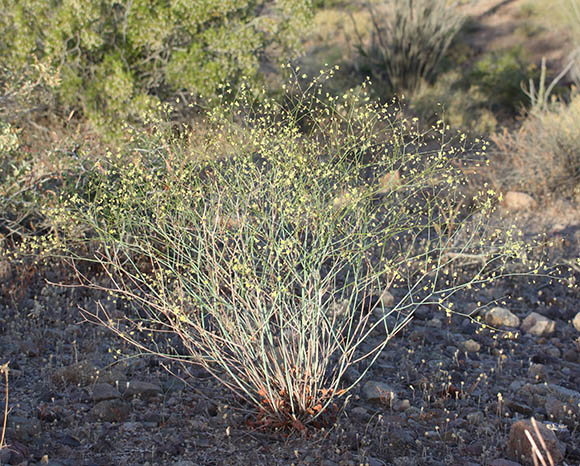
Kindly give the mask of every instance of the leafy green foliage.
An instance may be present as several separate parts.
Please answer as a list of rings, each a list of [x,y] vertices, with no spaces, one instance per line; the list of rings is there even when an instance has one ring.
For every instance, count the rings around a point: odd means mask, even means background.
[[[467,78],[470,84],[480,89],[488,99],[489,105],[494,106],[500,105],[513,111],[517,111],[525,104],[527,99],[521,88],[521,83],[528,81],[532,73],[531,68],[526,60],[524,50],[519,46],[504,50],[491,52],[477,62]]]
[[[166,99],[191,94],[209,96],[216,94],[219,85],[226,81],[233,86],[243,76],[253,81],[259,77],[260,66],[264,58],[286,61],[296,50],[300,34],[307,25],[311,14],[309,0],[252,0],[151,2],[147,0],[52,1],[38,0],[3,0],[0,21],[0,56],[12,69],[25,68],[35,59],[60,71],[60,81],[55,87],[63,103],[74,108],[81,108],[93,121],[109,125],[113,118],[135,117]]]

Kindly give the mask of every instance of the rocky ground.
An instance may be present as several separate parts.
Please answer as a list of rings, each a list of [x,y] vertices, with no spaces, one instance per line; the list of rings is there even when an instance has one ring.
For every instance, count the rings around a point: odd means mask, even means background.
[[[257,431],[246,424],[248,417],[231,395],[202,370],[194,369],[186,376],[171,376],[159,360],[149,357],[127,357],[132,352],[104,329],[81,322],[78,306],[91,309],[99,295],[85,289],[55,287],[46,281],[61,281],[67,270],[41,268],[17,269],[4,262],[2,273],[4,302],[0,308],[0,364],[10,360],[9,385],[8,448],[0,452],[0,464],[103,465],[319,464],[324,465],[484,465],[505,466],[532,463],[524,428],[532,417],[538,421],[548,450],[557,464],[580,465],[580,294],[578,289],[545,281],[505,280],[482,296],[465,296],[459,306],[469,311],[478,299],[498,299],[497,304],[481,311],[482,319],[506,332],[492,332],[456,315],[449,319],[433,308],[419,308],[411,325],[392,340],[350,400],[335,427],[305,435]],[[562,241],[561,259],[578,252],[580,214],[566,207],[548,212],[537,207],[527,218],[528,223]],[[115,303],[106,303],[114,312]],[[356,368],[347,376],[356,377]]]

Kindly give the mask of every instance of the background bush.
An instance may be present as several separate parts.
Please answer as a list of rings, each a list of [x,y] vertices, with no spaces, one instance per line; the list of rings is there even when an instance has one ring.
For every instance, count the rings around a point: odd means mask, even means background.
[[[492,51],[476,63],[466,78],[470,85],[476,87],[485,95],[489,108],[501,106],[513,112],[520,111],[528,99],[522,91],[522,82],[526,84],[533,75],[532,71],[523,48],[518,46],[504,50]]]
[[[376,12],[369,1],[368,7],[372,17],[373,32],[370,45],[364,44],[359,34],[359,51],[369,67],[372,74],[379,76],[386,80],[392,90],[401,91],[413,91],[425,80],[432,81],[437,71],[438,66],[455,36],[459,31],[465,18],[456,10],[456,2],[450,3],[446,0],[392,0],[385,4],[385,8]]]
[[[494,141],[499,149],[501,158],[495,177],[507,187],[512,189],[517,188],[539,196],[560,195],[568,196],[580,193],[580,128],[578,124],[580,120],[580,97],[576,92],[569,104],[559,102],[543,111],[530,113],[519,130],[513,134],[505,132],[495,136]]]
[[[264,64],[288,59],[296,50],[300,35],[307,26],[311,14],[309,0],[256,0],[153,2],[142,0],[59,1],[55,0],[3,0],[0,21],[0,56],[10,69],[25,69],[35,61],[58,69],[60,79],[55,88],[63,104],[80,109],[96,123],[105,124],[136,116],[166,99],[178,97],[187,98],[190,93],[209,96],[216,93],[219,85],[225,81],[234,86],[242,75],[251,80],[257,79]]]

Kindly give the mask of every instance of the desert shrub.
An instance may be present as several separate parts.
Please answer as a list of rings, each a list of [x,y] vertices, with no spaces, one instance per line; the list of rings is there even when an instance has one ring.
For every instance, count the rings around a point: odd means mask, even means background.
[[[469,83],[480,90],[488,98],[488,105],[492,107],[502,107],[512,112],[520,111],[527,102],[527,97],[522,91],[522,83],[527,83],[532,76],[532,68],[527,61],[525,51],[520,46],[500,51],[492,51],[476,63],[467,77]]]
[[[432,123],[441,118],[452,127],[480,135],[486,135],[494,132],[497,125],[497,120],[489,108],[487,96],[476,86],[468,88],[463,87],[463,75],[458,72],[452,71],[440,75],[434,84],[424,84],[417,89],[410,98],[410,110],[425,123],[430,122]]]
[[[406,90],[414,90],[424,81],[433,81],[439,64],[465,19],[458,11],[456,2],[450,3],[445,0],[390,0],[380,15],[368,2],[368,6],[372,19],[373,31],[370,44],[366,45],[360,37],[358,50],[372,73],[386,80],[391,89],[399,91]]]
[[[287,83],[289,105],[281,106],[268,99],[257,104],[245,91],[206,114],[206,119],[176,139],[160,128],[152,133],[134,132],[132,147],[111,155],[92,171],[86,191],[67,195],[51,215],[62,220],[61,231],[70,242],[59,246],[75,267],[86,261],[102,266],[111,279],[108,285],[80,275],[84,285],[107,290],[126,299],[133,307],[120,317],[109,314],[105,306],[85,315],[144,351],[204,367],[262,414],[263,426],[290,426],[299,430],[321,422],[361,379],[345,384],[342,378],[349,367],[364,362],[361,378],[393,336],[409,321],[418,305],[431,304],[453,313],[453,295],[466,288],[484,286],[508,271],[504,267],[526,249],[521,241],[507,241],[485,229],[485,219],[493,209],[494,193],[486,188],[471,199],[458,199],[464,177],[457,165],[468,152],[464,137],[450,144],[443,125],[423,134],[416,132],[416,122],[402,119],[397,109],[371,101],[364,92],[349,92],[336,99],[321,92],[324,73],[307,85],[300,80]],[[473,206],[461,216],[449,218],[449,205],[455,198]],[[376,297],[389,288],[401,290],[393,308]],[[465,257],[479,264],[467,273],[456,273]],[[309,118],[308,133],[300,130],[304,118]],[[75,235],[66,235],[66,228],[75,228]]]
[[[571,195],[578,190],[580,183],[580,130],[578,123],[580,116],[580,96],[575,94],[568,105],[562,102],[549,106],[544,110],[531,113],[516,133],[503,133],[495,136],[494,141],[498,146],[501,157],[497,170],[499,179],[506,187],[523,190],[540,196],[557,195]]]
[[[166,99],[189,98],[190,93],[209,96],[216,93],[218,85],[226,81],[233,86],[241,76],[251,79],[258,79],[261,62],[267,54],[269,61],[286,60],[295,50],[310,15],[309,0],[235,0],[227,2],[208,0],[193,2],[164,2],[104,0],[92,2],[71,1],[5,0],[0,21],[0,55],[7,66],[16,70],[27,67],[36,60],[59,71],[60,82],[54,87],[64,105],[80,109],[95,122],[105,126],[124,118],[135,117]]]

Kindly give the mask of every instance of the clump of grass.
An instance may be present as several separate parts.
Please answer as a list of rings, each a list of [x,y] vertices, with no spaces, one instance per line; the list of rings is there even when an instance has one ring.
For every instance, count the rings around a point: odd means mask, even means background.
[[[465,180],[459,167],[469,152],[464,136],[451,144],[441,123],[424,134],[416,130],[417,122],[404,120],[397,108],[370,101],[364,84],[359,92],[347,92],[338,99],[323,93],[322,84],[333,72],[322,73],[307,84],[301,79],[291,79],[286,86],[287,98],[283,107],[267,98],[257,105],[245,91],[217,105],[204,120],[175,138],[163,130],[162,123],[147,134],[133,132],[134,143],[124,152],[112,154],[92,172],[86,190],[63,197],[62,205],[52,213],[64,227],[75,228],[70,244],[61,245],[84,285],[106,290],[125,299],[133,306],[122,319],[113,318],[101,304],[97,313],[84,312],[88,319],[105,326],[139,349],[187,364],[199,364],[259,412],[258,425],[298,429],[321,425],[364,375],[393,336],[412,319],[415,308],[428,303],[454,313],[451,297],[465,288],[485,286],[507,272],[506,264],[524,253],[525,245],[508,234],[507,241],[485,229],[485,218],[492,212],[496,194],[486,188],[470,199],[462,199],[458,189]],[[107,271],[109,284],[81,275],[80,262],[94,263]],[[376,296],[386,289],[399,287],[403,291],[395,306],[387,309]],[[365,362],[361,377],[349,385],[342,381],[347,368]],[[446,212],[453,199],[472,208],[450,219]],[[465,257],[478,264],[466,274],[456,272]],[[369,345],[369,335],[381,335],[378,343]]]
[[[437,71],[438,66],[448,49],[452,41],[462,26],[465,18],[458,12],[456,2],[450,3],[446,0],[392,0],[380,17],[369,1],[367,5],[372,19],[373,32],[370,45],[365,45],[360,34],[358,49],[364,60],[368,61],[372,71],[385,79],[393,90],[402,91],[413,91],[424,81],[432,81]]]
[[[511,134],[506,132],[495,136],[494,140],[497,145],[502,158],[498,170],[498,178],[505,187],[523,190],[541,197],[557,195],[562,196],[569,196],[574,194],[580,183],[580,131],[577,123],[580,117],[580,96],[577,94],[572,96],[570,103],[558,102],[541,111],[532,112],[526,119],[518,132]]]

